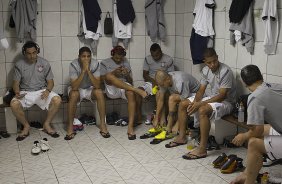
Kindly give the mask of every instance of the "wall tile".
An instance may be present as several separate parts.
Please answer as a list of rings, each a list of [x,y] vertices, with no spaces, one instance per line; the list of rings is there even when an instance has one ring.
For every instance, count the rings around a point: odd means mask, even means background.
[[[184,11],[185,5],[184,7],[185,3],[185,0],[175,0],[175,4],[176,8],[175,7],[176,11],[175,9],[176,13],[184,13]]]
[[[175,35],[175,14],[165,14],[164,17],[165,15],[165,19],[166,31],[167,35]]]
[[[224,39],[215,39],[215,49],[217,53],[219,60],[219,61],[224,62],[225,57],[224,52],[225,43]]]
[[[99,42],[97,50],[97,57],[98,59],[102,59],[102,60],[107,58],[110,57],[110,51],[112,48],[112,41],[111,37],[101,37],[99,40]]]
[[[166,1],[165,2],[164,7],[164,11],[165,15],[167,13],[175,13],[175,0],[168,0]]]
[[[58,12],[42,12],[43,31],[43,36],[60,36],[60,13]]]
[[[145,12],[145,0],[132,0],[132,2],[135,12],[141,13],[139,12]]]
[[[2,0],[2,3],[3,7],[2,5],[3,11],[8,11],[9,9],[10,0]]]
[[[6,72],[5,63],[1,63],[0,66],[0,71],[1,75],[0,80],[0,88],[5,88],[6,86]]]
[[[43,0],[42,3],[42,11],[51,11],[49,12],[58,11],[59,13],[60,9],[60,0],[47,0],[49,1]],[[57,19],[52,19],[55,20],[59,20]]]
[[[132,30],[133,35],[143,35],[143,37],[146,33],[145,32],[145,13],[136,13],[136,18],[133,23],[133,32]]]
[[[200,81],[202,76],[201,73],[201,71],[204,66],[204,64],[200,64],[196,65],[192,65],[192,74],[196,79]]]
[[[266,82],[273,83],[280,83],[281,85],[282,77],[280,76],[267,75],[266,80]]]
[[[238,45],[238,52],[237,63],[237,67],[238,69],[242,69],[245,66],[249,64],[251,64],[251,54],[248,52],[247,51],[245,47],[243,47],[239,42]]]
[[[282,59],[282,43],[278,43],[277,46],[277,48],[276,55],[269,55],[268,57],[267,70],[267,74],[273,75],[282,76],[281,70],[282,66],[281,57]]]
[[[130,58],[140,58],[144,59],[145,55],[145,49],[144,44],[145,46],[145,41],[144,36],[134,36],[131,40],[131,42],[129,46],[130,48]]]
[[[73,60],[68,60],[70,61],[62,61],[62,74],[63,78],[62,81],[64,85],[69,85],[70,81],[69,74],[69,66],[72,61]]]
[[[225,12],[215,12],[214,15],[214,28],[216,36],[216,38],[225,38]]]
[[[194,19],[193,16],[193,14],[191,13],[185,13],[184,16],[184,36],[190,36],[191,34],[191,33],[193,26],[192,27]]]
[[[147,56],[148,55],[150,54],[150,48],[153,43],[148,35],[147,37],[146,35],[145,41],[146,39],[145,51]]]
[[[61,41],[61,37],[43,37],[44,54],[44,58],[50,61],[60,61],[62,59],[61,56],[61,47],[62,49]]]
[[[61,61],[56,61],[54,62],[49,62],[51,66],[53,74],[54,74],[54,83],[57,87],[57,85],[61,85],[63,84],[62,77],[63,76],[62,73],[62,65]]]
[[[0,63],[5,63],[6,61],[5,54],[4,50],[0,50]]]
[[[61,15],[61,36],[76,36],[78,34],[79,16],[78,12],[62,12]]]
[[[252,55],[252,64],[256,65],[261,69],[259,70],[263,73],[266,73],[267,64],[267,60],[268,58],[264,51],[264,47],[262,42],[256,42],[255,45],[254,55]]]
[[[179,59],[177,57],[174,61],[175,66],[175,70],[180,71],[184,71],[184,63],[183,59]]]
[[[0,12],[4,10],[3,9],[2,0],[0,3]]]
[[[282,28],[281,30],[282,21],[281,16],[282,18],[282,10],[280,9],[278,9],[277,12],[278,12],[279,22],[280,30],[279,35],[280,35],[278,39],[278,42],[282,42],[282,35],[281,37],[282,33]],[[279,0],[278,2],[280,2]]]
[[[184,37],[183,40],[184,44],[183,42],[184,47],[183,51],[184,55],[183,53],[184,56],[184,60],[185,59],[193,60],[192,59],[190,48],[190,37]]]
[[[184,5],[184,11],[185,13],[189,12],[193,12],[194,8],[194,1],[192,0],[185,0],[185,5],[184,3],[185,7]]]
[[[43,29],[42,18],[42,14],[40,11],[37,15],[36,31],[37,36],[43,36]]]
[[[174,57],[175,51],[175,36],[167,36],[167,38],[166,42],[163,43],[162,41],[161,45],[163,52],[171,56],[172,57]]]
[[[98,0],[99,5],[103,13],[104,12],[108,12],[106,11],[112,12],[112,1],[110,0]]]
[[[215,0],[216,6],[215,11],[225,11],[226,7],[226,0]]]
[[[224,63],[231,67],[236,68],[237,64],[237,45],[235,45],[235,47],[231,45],[230,46],[230,42],[229,40],[225,40],[225,49],[224,53],[225,52],[224,54],[229,57],[226,57]]]
[[[15,28],[10,28],[9,25],[9,21],[4,21],[6,20],[10,20],[11,13],[7,11],[8,12],[3,12],[3,17],[4,23],[3,27],[4,25],[4,33],[6,37],[16,37],[16,33]]]
[[[79,42],[77,37],[62,37],[62,60],[72,60],[76,58],[78,54],[79,46]]]
[[[183,55],[184,51],[183,46],[184,45],[184,41],[183,37],[179,36],[176,36],[176,39],[175,50],[176,48],[175,53],[175,57],[178,58],[184,58],[184,53]]]
[[[175,34],[178,36],[184,36],[184,23],[183,25],[184,19],[184,14],[176,14],[175,19]]]
[[[13,79],[14,73],[14,63],[7,63],[5,64],[6,70],[6,86],[7,88],[11,88],[12,86]]]
[[[43,57],[44,55],[43,39],[43,37],[37,37],[36,42],[40,48],[40,54],[39,52],[38,56]]]
[[[61,2],[61,11],[78,11],[78,7],[79,1],[77,0],[60,0]]]
[[[135,81],[142,81],[143,79],[143,67],[144,59],[130,59],[130,64],[132,69],[133,79]]]
[[[16,38],[7,38],[10,46],[9,47],[9,48],[5,50],[6,62],[14,62],[18,59],[16,58],[22,56],[21,53],[22,45],[23,45],[22,43],[18,43]]]
[[[264,1],[265,0],[258,0],[254,1],[254,9],[263,9]]]

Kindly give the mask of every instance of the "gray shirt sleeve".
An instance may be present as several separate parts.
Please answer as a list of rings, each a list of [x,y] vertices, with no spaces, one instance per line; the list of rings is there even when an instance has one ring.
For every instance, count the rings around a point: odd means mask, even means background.
[[[180,94],[179,92],[181,100],[183,100],[189,97],[190,93],[189,82],[187,81],[188,82],[183,82],[180,90]]]
[[[149,71],[149,67],[148,62],[146,57],[145,57],[143,66],[143,70],[148,71]]]
[[[170,59],[168,63],[167,73],[168,72],[170,72],[175,71],[173,58],[170,57]]]
[[[108,72],[107,67],[104,62],[101,62],[100,65],[100,75],[102,76],[107,74]]]
[[[265,108],[257,99],[253,99],[249,104],[247,109],[248,115],[247,124],[250,125],[263,125],[265,120],[264,119],[264,114]]]
[[[93,68],[92,70],[91,68],[91,73],[96,77],[100,77],[100,63],[97,62]]]
[[[14,67],[14,80],[16,81],[20,81],[22,76],[21,74],[20,67],[18,63],[16,63]]]
[[[208,79],[208,75],[203,73],[202,71],[202,77],[200,83],[202,85],[208,85],[209,84]]]
[[[220,82],[219,83],[219,87],[222,88],[230,88],[232,87],[233,75],[231,71],[229,70],[227,70],[223,77],[222,77]]]
[[[71,63],[70,62],[69,69],[69,73],[70,79],[77,79],[78,78],[78,74],[76,70],[74,65]]]
[[[45,74],[46,80],[52,80],[54,77],[51,67],[51,66],[48,62],[46,65],[45,72],[44,70]]]

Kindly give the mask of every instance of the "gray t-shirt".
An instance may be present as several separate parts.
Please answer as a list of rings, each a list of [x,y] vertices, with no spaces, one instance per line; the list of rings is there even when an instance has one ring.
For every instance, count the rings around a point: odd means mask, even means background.
[[[229,89],[225,100],[224,101],[232,103],[235,103],[236,95],[236,82],[231,69],[230,68],[230,67],[223,63],[220,63],[219,69],[214,73],[206,66],[202,69],[202,76],[201,83],[202,85],[206,85],[210,84],[211,89],[210,96],[213,97],[219,94],[219,89],[222,88],[227,88]]]
[[[155,61],[152,57],[151,55],[145,57],[144,63],[143,66],[143,70],[148,71],[149,71],[149,75],[151,78],[155,78],[155,75],[158,70],[164,70],[165,72],[169,72],[174,71],[174,63],[172,57],[169,56],[165,54],[163,54],[161,59],[159,61]]]
[[[24,59],[20,59],[15,65],[14,70],[14,80],[20,82],[20,90],[25,91],[35,91],[43,89],[47,87],[47,80],[52,80],[54,77],[52,72],[51,67],[48,61],[40,57],[38,57],[36,63],[30,64]]]
[[[282,103],[282,84],[263,83],[263,84],[258,87],[257,88],[248,98],[247,108],[248,114],[247,124],[252,125],[262,125],[266,122],[265,121],[271,125],[275,130],[281,134],[282,134],[282,113],[281,109]]]
[[[80,63],[78,59],[76,59],[72,61],[69,66],[69,75],[71,79],[77,79],[81,73],[81,67]],[[93,59],[91,59],[91,62],[89,66],[90,67],[90,71],[95,77],[99,77],[100,76],[99,63]],[[80,85],[80,88],[85,89],[91,87],[92,85],[91,81],[88,75],[86,74],[83,79]]]
[[[170,73],[168,74],[172,76],[172,86],[168,88],[160,88],[161,91],[164,92],[168,90],[171,94],[179,94],[182,100],[187,98],[191,96],[192,94],[197,92],[200,86],[200,83],[191,75],[181,71],[176,71],[172,72],[168,72]]]
[[[111,58],[110,58],[103,60],[100,64],[100,72],[101,76],[111,72],[120,67],[125,67],[128,71],[130,74],[131,76],[131,68],[129,62],[125,59],[119,64],[115,63],[113,59]],[[119,79],[125,82],[126,80],[126,78],[124,77],[120,77]]]

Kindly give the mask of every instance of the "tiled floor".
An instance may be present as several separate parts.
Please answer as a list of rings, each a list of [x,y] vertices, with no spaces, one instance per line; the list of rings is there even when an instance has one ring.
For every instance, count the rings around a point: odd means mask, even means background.
[[[101,137],[96,126],[87,126],[84,131],[78,133],[74,140],[68,141],[63,140],[65,132],[61,124],[56,124],[56,128],[61,134],[60,138],[54,139],[39,130],[31,130],[31,135],[22,142],[15,142],[16,134],[9,138],[0,140],[0,184],[7,184],[23,183],[30,184],[54,184],[58,183],[75,184],[101,183],[110,184],[152,184],[156,183],[177,184],[226,184],[239,173],[224,175],[212,167],[211,162],[223,151],[228,154],[232,153],[244,158],[246,154],[245,148],[235,149],[225,149],[218,151],[209,152],[209,156],[203,159],[191,161],[184,160],[180,157],[186,152],[185,146],[168,149],[164,147],[165,141],[157,145],[149,145],[150,140],[142,140],[128,141],[126,134],[127,127],[108,126],[112,137],[107,140]],[[41,139],[47,137],[52,148],[49,152],[34,156],[30,153],[33,141]],[[139,127],[136,132],[138,137],[147,130],[148,126],[144,125]]]

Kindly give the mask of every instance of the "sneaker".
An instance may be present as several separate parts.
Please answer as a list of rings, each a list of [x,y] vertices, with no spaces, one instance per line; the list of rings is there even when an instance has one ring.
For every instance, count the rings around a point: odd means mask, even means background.
[[[41,146],[41,150],[44,151],[44,152],[49,150],[50,148],[50,146],[48,142],[47,138],[43,138],[41,141],[41,145],[39,146]]]
[[[273,160],[269,159],[267,155],[264,155],[263,158],[263,167],[270,167],[271,166],[279,163],[279,162],[278,158],[277,160]]]
[[[33,148],[32,146],[31,153],[35,155],[36,155],[40,153],[41,151],[41,145],[40,147],[39,141],[34,141]]]
[[[153,138],[158,139],[160,139],[161,140],[173,138],[174,136],[172,132],[170,133],[168,133],[168,132],[164,130]]]
[[[163,128],[159,126],[159,127],[154,128],[154,127],[149,129],[148,132],[151,133],[161,133],[163,130]]]

